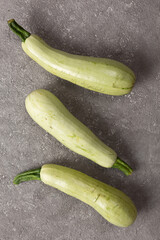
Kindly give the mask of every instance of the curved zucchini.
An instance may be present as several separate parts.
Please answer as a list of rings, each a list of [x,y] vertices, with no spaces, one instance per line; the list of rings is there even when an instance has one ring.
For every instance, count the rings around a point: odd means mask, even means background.
[[[27,111],[33,120],[63,144],[70,149],[75,152],[91,160],[104,167],[110,168],[111,167],[116,167],[123,171],[127,175],[131,174],[132,170],[128,165],[119,159],[117,159],[117,154],[109,147],[104,144],[99,138],[94,135],[90,129],[89,129],[71,114],[55,95],[48,91],[43,89],[38,90],[34,91],[27,96],[25,103]]]
[[[55,75],[71,82],[85,88],[98,92],[111,95],[121,95],[128,94],[131,90],[134,84],[135,80],[135,76],[132,70],[123,64],[119,62],[109,59],[103,58],[89,57],[77,55],[70,54],[50,47],[41,39],[37,35],[32,35],[16,23],[12,18],[8,23],[11,29],[21,38],[22,42],[22,48],[31,58],[48,71]]]
[[[33,170],[22,173],[18,175],[14,178],[14,183],[18,184],[25,181],[32,180],[40,180],[46,184],[58,189],[59,190],[84,202],[92,207],[107,220],[111,223],[117,226],[122,227],[127,227],[132,224],[135,220],[137,215],[137,211],[135,206],[129,197],[119,190],[78,171],[65,167],[59,165],[51,164],[43,165],[41,169]]]

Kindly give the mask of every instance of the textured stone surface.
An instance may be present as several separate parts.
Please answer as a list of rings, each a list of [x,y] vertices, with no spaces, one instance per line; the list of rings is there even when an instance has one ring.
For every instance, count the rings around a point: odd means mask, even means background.
[[[123,240],[159,240],[160,228],[159,230],[160,214],[159,208],[160,200],[159,182],[160,164],[159,158],[160,152],[160,47],[160,5],[159,1],[144,0],[140,1],[120,0],[115,1],[111,0],[87,0],[42,0],[9,0],[5,1],[1,0],[0,17],[0,70],[1,74],[0,83],[0,188],[0,240],[26,240],[30,239],[39,240],[102,240],[106,239]],[[121,61],[129,66],[135,71],[137,78],[135,86],[131,94],[123,97],[114,97],[96,93],[71,84],[48,73],[26,55],[21,48],[20,40],[9,29],[6,22],[9,18],[14,18],[29,31],[37,34],[53,47],[72,53],[102,57],[109,57]],[[33,122],[25,110],[24,101],[26,96],[36,88],[44,88],[52,91],[78,119],[84,123],[107,144],[117,151],[118,155],[134,167],[134,173],[130,178],[113,169],[105,169],[78,155],[67,149]],[[136,221],[133,225],[126,229],[113,226],[106,221],[90,207],[81,202],[37,181],[25,183],[15,187],[12,182],[13,178],[17,173],[40,166],[45,163],[56,163],[77,169],[122,190],[132,198],[138,209],[138,216]]]

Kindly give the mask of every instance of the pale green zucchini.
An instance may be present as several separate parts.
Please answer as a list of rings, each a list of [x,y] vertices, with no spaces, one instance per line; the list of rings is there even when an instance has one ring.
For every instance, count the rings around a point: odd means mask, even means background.
[[[25,172],[18,175],[14,178],[14,183],[18,184],[25,181],[32,180],[40,180],[46,184],[58,189],[63,192],[80,200],[84,202],[92,207],[107,220],[111,223],[117,226],[122,227],[127,227],[132,224],[135,220],[137,215],[137,211],[135,206],[129,197],[119,190],[78,171],[65,167],[59,165],[51,164],[47,164],[42,166],[42,168]]]
[[[127,175],[131,174],[132,170],[128,165],[121,160],[117,158],[117,154],[109,147],[102,142],[99,138],[94,135],[90,129],[89,129],[71,114],[61,102],[57,97],[50,92],[43,89],[38,90],[34,91],[27,96],[25,103],[27,111],[33,120],[37,123],[44,129],[52,135],[63,144],[70,149],[75,152],[91,160],[104,167],[108,168],[112,167],[116,167],[123,171]]]
[[[89,57],[77,55],[70,54],[50,47],[41,39],[37,35],[32,35],[25,30],[15,22],[12,18],[8,23],[12,30],[21,38],[22,42],[22,47],[25,52],[35,61],[48,71],[55,75],[71,82],[85,88],[102,93],[112,95],[121,95],[128,94],[131,90],[134,84],[135,80],[135,76],[132,70],[123,64],[119,62],[110,59],[102,58]]]

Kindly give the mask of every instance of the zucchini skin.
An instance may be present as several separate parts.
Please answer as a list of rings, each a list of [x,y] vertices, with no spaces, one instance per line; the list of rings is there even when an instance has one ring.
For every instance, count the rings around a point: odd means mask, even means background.
[[[58,140],[64,145],[73,151],[91,160],[104,167],[108,168],[112,167],[115,162],[117,158],[116,152],[106,145],[97,137],[92,133],[92,131],[83,124],[69,112],[59,99],[49,91],[42,89],[34,91],[27,96],[25,103],[27,111],[33,120]]]
[[[63,192],[84,202],[92,207],[108,221],[113,224],[120,227],[127,227],[132,224],[135,220],[137,215],[137,211],[135,206],[129,197],[119,190],[115,188],[93,178],[85,174],[70,168],[65,167],[53,164],[47,164],[42,166],[40,173],[41,182],[42,180],[46,184],[58,189]]]
[[[59,77],[85,88],[98,92],[111,95],[122,95],[127,94],[131,91],[135,81],[135,76],[132,70],[123,64],[117,61],[109,59],[83,56],[70,54],[50,47],[40,38],[37,36],[32,34],[22,43],[22,47],[26,54],[28,55],[35,61],[45,69],[51,73]]]

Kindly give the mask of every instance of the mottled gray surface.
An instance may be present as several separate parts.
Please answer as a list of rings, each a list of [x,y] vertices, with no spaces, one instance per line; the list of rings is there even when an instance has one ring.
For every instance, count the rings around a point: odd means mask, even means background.
[[[110,0],[65,0],[24,0],[0,0],[0,7],[0,70],[1,74],[0,83],[0,188],[0,240],[86,240],[140,240],[160,240],[160,225],[160,198],[159,181],[160,163],[159,159],[160,151],[160,26],[160,0],[144,0],[140,1],[120,0],[116,1]],[[135,86],[131,94],[120,97],[113,97],[93,92],[71,84],[48,73],[26,55],[21,48],[20,40],[9,29],[6,22],[9,18],[14,18],[29,31],[37,34],[53,47],[72,53],[102,57],[109,57],[121,61],[129,66],[135,71],[137,78]],[[67,149],[33,122],[25,110],[24,102],[25,98],[29,93],[38,88],[44,88],[52,91],[78,119],[84,123],[107,144],[117,151],[118,155],[134,168],[134,172],[131,177],[127,177],[117,170],[103,168]],[[15,186],[12,182],[13,178],[17,173],[43,165],[45,163],[56,163],[77,169],[122,190],[132,198],[138,209],[138,216],[136,222],[128,228],[119,228],[110,224],[91,208],[83,203],[39,182],[30,182]]]

